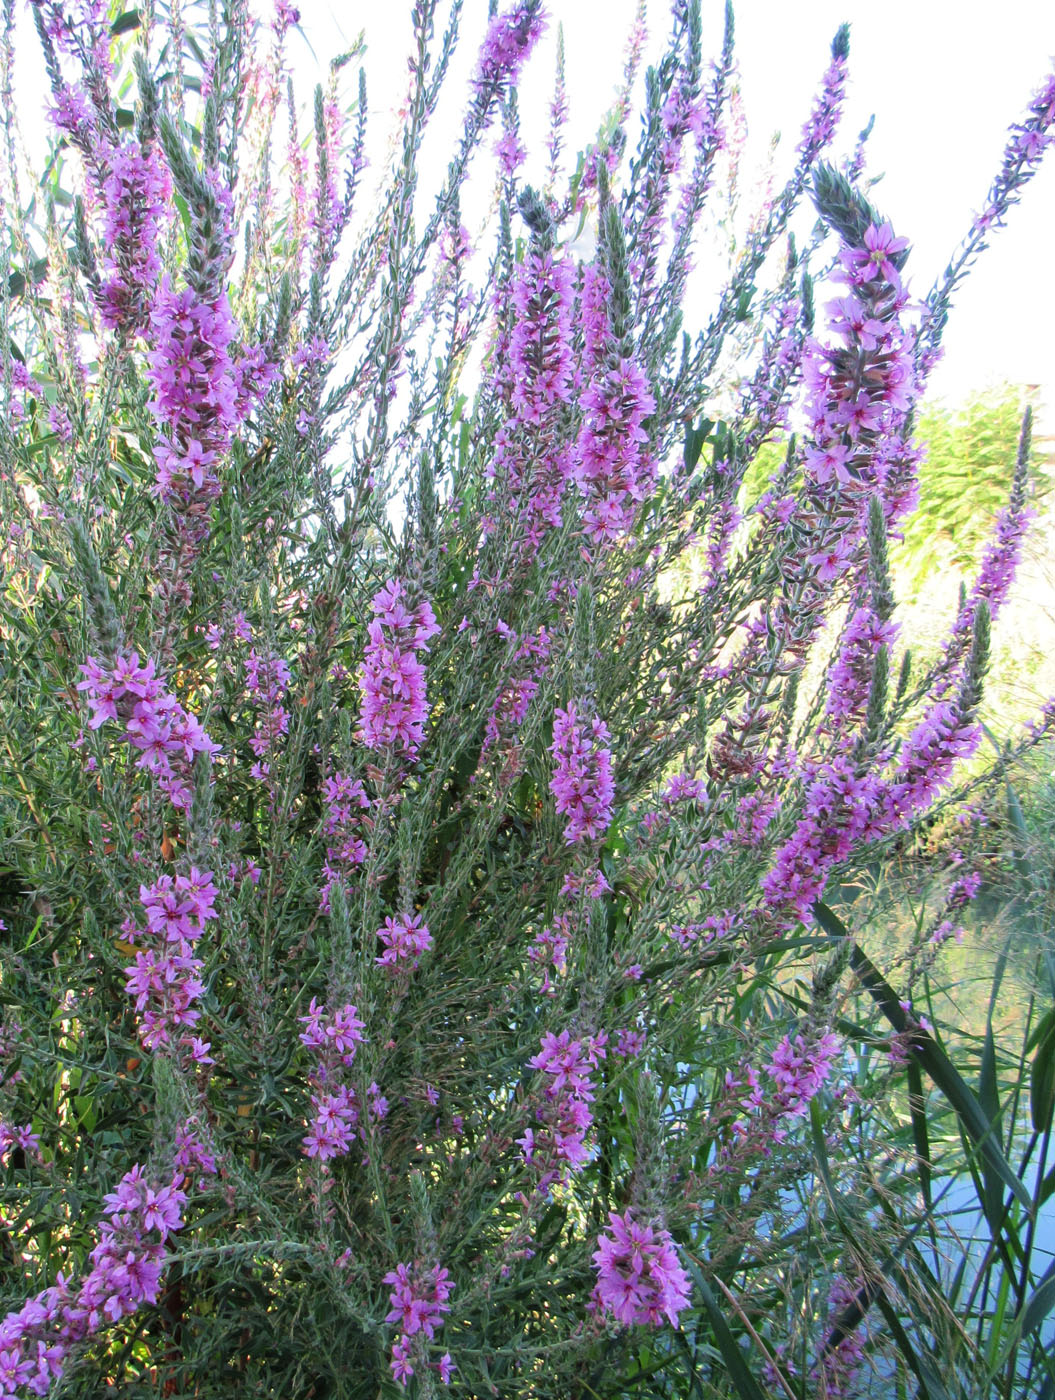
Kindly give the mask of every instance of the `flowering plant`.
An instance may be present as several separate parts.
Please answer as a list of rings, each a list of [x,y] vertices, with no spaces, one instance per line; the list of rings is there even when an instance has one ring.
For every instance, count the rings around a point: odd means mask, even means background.
[[[0,1327],[0,1393],[339,1394],[612,1395],[706,1364],[715,1394],[746,1364],[716,1298],[723,1294],[786,1390],[803,1343],[816,1353],[804,1385],[849,1373],[823,1335],[801,1336],[825,1296],[869,1308],[878,1286],[862,1274],[890,1243],[869,1216],[835,1262],[805,1239],[784,1314],[758,1308],[783,1269],[774,1223],[807,1159],[879,1115],[909,1049],[932,1051],[927,1032],[823,900],[946,805],[972,826],[993,774],[957,781],[957,761],[975,750],[991,620],[1003,604],[1028,521],[1028,417],[1010,501],[938,661],[917,675],[899,637],[886,553],[916,501],[913,411],[937,358],[953,289],[1053,140],[1055,75],[1014,129],[988,203],[943,281],[920,303],[909,292],[909,243],[869,204],[860,154],[835,153],[849,42],[840,29],[785,187],[766,208],[704,330],[685,335],[681,307],[709,190],[724,176],[733,34],[706,60],[697,0],[674,0],[669,45],[647,77],[641,139],[627,150],[640,32],[631,41],[624,95],[598,141],[566,170],[564,76],[558,72],[544,186],[524,182],[515,83],[545,24],[539,0],[493,6],[465,100],[465,129],[433,207],[417,193],[421,142],[464,23],[460,6],[415,0],[403,144],[378,207],[362,209],[366,79],[346,116],[337,62],[305,145],[286,73],[286,0],[265,29],[235,0],[199,31],[174,7],[112,18],[101,0],[32,0],[63,158],[77,169],[69,201],[53,163],[46,225],[12,192],[0,446],[7,727],[0,899],[11,936],[0,971],[8,1311]],[[499,217],[476,239],[461,225],[463,198],[478,180],[494,186]],[[784,463],[746,514],[740,493],[751,462],[778,439]],[[847,1029],[850,965],[890,1025]],[[848,1035],[892,1054],[891,1068],[854,1080]],[[799,995],[770,974],[790,956],[813,960],[812,989]],[[801,251],[788,229],[797,206],[812,198],[824,225]],[[739,326],[757,328],[753,362],[724,368]],[[1055,721],[1050,705],[1003,761],[1042,741]],[[1005,1183],[1014,1175],[985,1131],[978,1149]],[[679,592],[680,564],[704,559],[703,582]],[[597,251],[583,258],[572,234],[590,224]]]

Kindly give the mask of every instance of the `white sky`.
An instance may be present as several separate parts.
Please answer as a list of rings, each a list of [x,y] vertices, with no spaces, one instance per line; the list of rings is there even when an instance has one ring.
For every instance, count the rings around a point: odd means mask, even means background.
[[[841,149],[846,149],[872,112],[877,118],[870,144],[869,172],[886,172],[871,198],[915,247],[908,270],[913,291],[924,295],[979,209],[1000,156],[1007,124],[1018,118],[1055,56],[1055,6],[1045,0],[869,0],[740,0],[736,7],[737,52],[744,106],[752,138],[747,152],[761,158],[774,131],[784,131],[775,169],[779,180],[788,168],[837,24],[851,22],[850,86]],[[960,293],[947,333],[946,360],[936,373],[933,389],[952,398],[999,379],[1043,385],[1050,404],[1055,398],[1055,151]],[[553,79],[557,21],[564,25],[571,110],[570,156],[589,141],[619,82],[635,0],[549,0],[550,27],[521,80],[521,108],[528,147],[541,144]],[[411,0],[299,0],[304,37],[291,33],[288,49],[303,100],[332,57],[365,31],[369,102],[374,135],[367,189],[384,176],[386,164],[381,132],[392,132],[392,114],[405,93]],[[424,186],[439,179],[460,129],[466,81],[486,20],[487,0],[464,0],[462,50],[452,66],[448,95],[425,153]],[[21,11],[16,81],[19,112],[31,140],[46,96],[31,23]],[[721,0],[703,0],[705,51],[711,58],[721,42]],[[667,4],[649,0],[649,52],[661,46],[669,27]],[[701,317],[719,290],[701,287]],[[357,81],[358,61],[345,70],[351,84]]]
[[[847,148],[873,111],[877,118],[870,142],[869,173],[886,172],[872,199],[915,246],[909,268],[913,290],[922,297],[940,272],[981,205],[1000,158],[1007,126],[1018,118],[1055,57],[1055,5],[1039,0],[883,0],[879,4],[857,0],[739,0],[735,7],[740,83],[754,154],[761,159],[774,132],[785,133],[777,158],[778,178],[788,168],[834,33],[844,19],[851,24],[850,84],[842,134]],[[959,294],[947,333],[946,360],[934,376],[933,391],[952,397],[1001,379],[1042,385],[1055,399],[1055,258],[1055,151]],[[573,153],[590,139],[619,82],[636,0],[549,0],[550,27],[521,80],[521,108],[526,132],[535,113],[542,124],[552,87],[557,21],[565,28]],[[374,124],[385,127],[407,84],[402,61],[409,38],[410,0],[391,0],[388,5],[299,0],[303,30],[323,62],[365,31],[369,103]],[[458,99],[437,115],[437,149],[457,136],[466,69],[486,20],[486,0],[464,0],[464,61],[451,72]],[[703,0],[705,50],[711,57],[720,46],[723,5],[717,0]],[[669,9],[661,0],[649,0],[649,36],[652,53],[667,37]],[[306,89],[317,72],[301,37],[293,34],[289,51]]]

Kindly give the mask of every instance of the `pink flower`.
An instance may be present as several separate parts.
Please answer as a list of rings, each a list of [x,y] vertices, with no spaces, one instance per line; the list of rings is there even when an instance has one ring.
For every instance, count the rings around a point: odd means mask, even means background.
[[[880,277],[896,289],[900,287],[899,271],[892,258],[909,247],[908,239],[895,237],[891,226],[887,221],[878,226],[872,224],[864,233],[864,248],[848,250],[842,256],[843,265],[853,274],[855,281],[871,281]]]
[[[594,1293],[595,1303],[624,1324],[658,1326],[664,1320],[677,1327],[679,1314],[689,1303],[689,1280],[678,1259],[672,1238],[664,1228],[638,1225],[629,1211],[621,1215],[610,1212],[610,1233],[599,1237],[598,1247],[593,1256],[599,1278]]]
[[[545,25],[545,21],[538,0],[514,0],[507,10],[492,17],[480,51],[474,85],[479,89],[515,82],[522,66],[529,56]]]
[[[377,619],[368,625],[368,642],[360,674],[361,712],[361,736],[368,746],[375,749],[390,748],[411,758],[415,758],[423,739],[424,725],[428,716],[424,668],[417,655],[418,650],[427,650],[427,641],[439,631],[430,603],[424,601],[411,611],[405,606],[403,585],[392,579],[378,592],[371,605]]]
[[[414,1372],[410,1362],[410,1339],[420,1333],[423,1338],[432,1341],[444,1315],[451,1311],[447,1301],[454,1287],[447,1270],[438,1266],[427,1269],[417,1264],[410,1266],[399,1264],[383,1277],[383,1282],[391,1285],[390,1308],[384,1321],[399,1324],[400,1332],[392,1346],[391,1367],[394,1377],[403,1385]],[[453,1368],[449,1354],[444,1359],[442,1375],[446,1385]]]
[[[377,936],[385,946],[385,952],[376,959],[377,964],[389,967],[396,967],[402,964],[409,964],[411,968],[417,968],[421,955],[432,946],[432,939],[428,927],[423,924],[419,915],[404,915],[396,918],[386,917],[384,928],[378,930]]]
[[[564,838],[569,845],[585,839],[603,837],[612,818],[614,794],[609,733],[603,722],[595,717],[589,724],[579,719],[573,703],[565,710],[556,708],[554,720],[554,736],[551,751],[557,761],[550,781],[557,811],[568,818]]]

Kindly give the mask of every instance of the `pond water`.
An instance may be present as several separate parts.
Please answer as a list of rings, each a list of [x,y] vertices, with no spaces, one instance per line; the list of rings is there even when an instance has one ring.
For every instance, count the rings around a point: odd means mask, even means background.
[[[1033,1061],[1026,1048],[1030,1031],[1055,1003],[1045,952],[1044,924],[998,892],[986,891],[961,915],[964,938],[942,945],[927,976],[913,987],[914,1010],[928,1018],[969,1085],[977,1092],[983,1042],[991,1015],[1002,1112],[1000,1139],[1006,1156],[1035,1200],[1041,1175],[1055,1166],[1055,1142],[1046,1163],[1037,1159],[1040,1147],[1027,1159],[1031,1129],[1028,1074],[1016,1096],[1022,1058]],[[916,1243],[950,1296],[959,1270],[969,1282],[984,1265],[991,1247],[991,1232],[967,1167],[933,1180],[938,1247],[919,1237]],[[866,891],[846,891],[848,912],[869,913],[859,940],[897,988],[912,966],[909,951],[924,921],[898,882],[878,881]],[[1031,1273],[1034,1286],[1055,1262],[1055,1196],[1040,1208],[1032,1237]],[[946,1127],[946,1160],[951,1166],[962,1157],[954,1119],[935,1089],[928,1096],[928,1119],[936,1136]],[[1055,1315],[1046,1317],[1039,1334],[1047,1349],[1055,1348]],[[1030,1224],[1019,1206],[1017,1220],[1020,1238],[1025,1239]],[[1006,960],[996,996],[993,985],[1001,958]]]

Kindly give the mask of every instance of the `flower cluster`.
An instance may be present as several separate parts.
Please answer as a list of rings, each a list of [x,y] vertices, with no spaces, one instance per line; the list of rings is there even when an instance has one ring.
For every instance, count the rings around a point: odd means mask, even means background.
[[[702,205],[703,196],[710,181],[710,166],[722,138],[711,102],[700,90],[699,73],[687,73],[670,87],[660,112],[660,131],[655,134],[656,150],[650,175],[648,194],[629,267],[639,309],[655,310],[659,257],[665,226],[672,223],[676,241]],[[684,184],[676,211],[669,215],[670,197],[674,190],[674,177],[682,166],[687,137],[692,137],[696,152],[695,167]]]
[[[928,805],[946,783],[957,761],[972,756],[982,734],[981,725],[972,722],[972,714],[961,704],[954,700],[934,703],[909,733],[901,749],[889,791],[889,821],[891,826],[908,818]]]
[[[752,1158],[770,1156],[775,1145],[784,1143],[795,1122],[806,1114],[810,1102],[828,1081],[842,1049],[842,1042],[833,1033],[811,1026],[794,1036],[784,1035],[764,1069],[771,1084],[767,1088],[759,1071],[750,1064],[742,1064],[735,1075],[730,1069],[725,1076],[726,1105],[737,1116],[731,1124],[732,1136],[722,1147],[709,1170],[714,1175],[728,1173]]]
[[[820,91],[815,98],[812,112],[803,130],[797,149],[802,167],[809,166],[830,142],[838,124],[846,88],[848,51],[844,37],[837,36],[829,66],[824,75]]]
[[[432,938],[428,928],[417,914],[406,914],[394,918],[390,916],[386,917],[384,927],[378,930],[377,937],[384,946],[384,952],[376,958],[377,964],[395,971],[413,970],[417,968],[421,955],[432,946]]]
[[[987,200],[975,220],[957,271],[962,277],[962,268],[971,254],[983,247],[986,231],[1001,225],[1010,207],[1019,201],[1019,192],[1039,166],[1044,153],[1055,141],[1055,74],[1049,74],[1036,92],[1024,121],[1012,125],[1004,151],[1001,168],[989,191]],[[940,334],[948,308],[948,296],[955,284],[956,277],[943,286],[928,309],[931,313],[929,329]]]
[[[854,611],[845,625],[838,655],[828,672],[824,724],[835,733],[863,720],[873,678],[876,657],[881,647],[891,648],[899,630],[892,622],[882,620],[870,606],[861,606]]]
[[[512,302],[516,317],[509,345],[513,410],[524,425],[539,425],[554,406],[570,403],[572,374],[571,319],[574,299],[572,289],[573,272],[570,264],[539,240],[534,240],[523,262],[517,268],[512,291]]]
[[[863,1326],[857,1325],[847,1328],[842,1323],[843,1316],[851,1308],[858,1316],[859,1288],[852,1285],[848,1279],[839,1276],[832,1284],[827,1298],[827,1334],[816,1368],[816,1377],[820,1384],[819,1394],[826,1400],[848,1400],[859,1393],[858,1380],[865,1361],[865,1338]]]
[[[272,753],[288,729],[289,715],[281,701],[289,687],[290,675],[288,664],[276,653],[261,654],[251,647],[245,662],[247,692],[261,703],[262,710],[248,743],[259,761],[253,767],[253,777],[268,778],[270,771],[269,763],[263,761],[266,754]]]
[[[667,1230],[657,1226],[637,1224],[628,1210],[622,1215],[610,1211],[610,1232],[598,1237],[598,1247],[592,1257],[599,1277],[594,1292],[595,1305],[613,1315],[618,1322],[628,1325],[660,1325],[665,1321],[676,1327],[679,1314],[689,1303],[689,1280],[679,1261],[672,1237]]]
[[[492,17],[480,50],[474,84],[479,89],[500,88],[506,84],[515,82],[544,28],[545,20],[539,0],[515,0],[508,9]]]
[[[33,1131],[31,1124],[17,1126],[0,1116],[0,1162],[6,1163],[14,1151],[20,1150],[26,1155],[41,1161],[39,1138]]]
[[[428,650],[427,641],[439,631],[430,603],[422,601],[411,611],[405,604],[406,590],[398,580],[390,580],[375,596],[370,606],[376,617],[368,625],[368,639],[359,684],[361,696],[361,736],[365,745],[376,750],[388,749],[414,759],[421,744],[427,715],[425,670],[417,652]]]
[[[608,730],[603,721],[595,717],[589,724],[579,718],[574,703],[567,710],[556,708],[554,718],[554,734],[551,752],[556,760],[550,783],[557,812],[568,818],[564,838],[568,844],[603,836],[612,818],[615,792]]]
[[[852,755],[838,754],[807,779],[803,814],[790,837],[775,852],[771,869],[762,880],[762,890],[769,907],[775,910],[793,909],[802,918],[808,917],[814,901],[821,895],[832,869],[847,858],[856,845],[884,832],[885,786],[876,774],[860,773]]]
[[[528,959],[534,964],[542,968],[543,979],[539,989],[542,995],[556,996],[556,989],[551,978],[551,971],[558,977],[563,977],[567,967],[567,953],[571,937],[571,919],[569,914],[561,913],[554,916],[551,922],[537,934],[527,952]]]
[[[1026,409],[1008,505],[999,512],[986,546],[974,585],[963,599],[934,675],[931,693],[938,699],[942,698],[953,683],[960,663],[971,644],[979,604],[984,604],[991,620],[997,616],[1008,597],[1033,513],[1028,504],[1028,473],[1032,439],[1032,409]]]
[[[310,225],[314,230],[316,248],[313,265],[323,267],[331,259],[345,222],[347,213],[345,200],[337,187],[344,119],[339,103],[328,97],[322,104],[322,123],[317,129],[321,138],[317,153],[315,209],[311,213]]]
[[[572,468],[569,453],[561,433],[564,406],[570,403],[572,380],[571,318],[574,304],[571,266],[536,238],[514,276],[512,300],[516,318],[510,339],[506,375],[511,411],[498,432],[491,473],[508,487],[516,507],[523,515],[528,544],[536,548],[546,529],[559,526],[562,497]]]
[[[199,1136],[193,1119],[178,1126],[175,1135],[175,1150],[173,1162],[175,1170],[184,1172],[190,1179],[193,1173],[200,1173],[194,1180],[199,1190],[205,1186],[205,1177],[215,1175],[217,1171],[216,1158]]]
[[[324,1161],[349,1153],[359,1120],[359,1107],[354,1089],[341,1081],[341,1070],[350,1068],[354,1061],[358,1045],[364,1043],[365,1023],[360,1019],[356,1005],[347,1003],[329,1014],[312,997],[307,1016],[299,1018],[307,1029],[299,1035],[301,1042],[316,1053],[317,1058],[312,1077],[314,1088],[312,1099],[313,1118],[303,1142],[306,1155]]]
[[[185,1193],[179,1189],[179,1177],[157,1188],[149,1186],[138,1164],[122,1178],[116,1191],[106,1196],[98,1241],[89,1255],[90,1268],[78,1285],[60,1276],[57,1284],[34,1296],[0,1322],[0,1396],[44,1395],[61,1379],[70,1353],[80,1343],[103,1328],[158,1300],[168,1238],[182,1228]]]
[[[643,371],[632,359],[621,358],[614,365],[602,365],[580,398],[585,417],[575,449],[574,476],[587,502],[583,517],[584,532],[593,542],[614,541],[629,533],[638,507],[655,484],[656,462],[647,449],[648,436],[641,424],[656,408]]]
[[[235,377],[229,348],[237,333],[225,292],[210,306],[188,287],[176,292],[167,278],[162,282],[151,315],[149,365],[154,394],[152,409],[159,426],[156,488],[162,500],[189,503],[214,499],[220,492],[217,468],[229,446],[238,420]]]
[[[191,766],[197,753],[213,757],[220,747],[211,741],[196,717],[188,713],[166,690],[151,659],[141,666],[137,652],[118,655],[111,667],[91,656],[79,668],[85,677],[76,688],[85,693],[92,710],[89,727],[95,730],[108,721],[120,721],[124,726],[123,740],[139,753],[136,766],[150,772],[176,808],[188,813],[192,801]]]
[[[103,323],[109,328],[133,333],[145,328],[161,266],[158,251],[158,235],[171,197],[171,178],[155,143],[124,142],[113,149],[109,162],[109,173],[102,186],[105,215],[104,248],[106,277],[100,288],[100,304]]]
[[[503,773],[507,781],[515,778],[523,767],[522,727],[542,680],[549,674],[552,638],[547,627],[540,627],[536,633],[521,637],[503,624],[500,629],[509,647],[509,655],[502,672],[502,681],[485,725],[485,737],[480,759],[481,767],[492,750],[498,747],[504,760]]]
[[[777,1047],[770,1062],[766,1067],[766,1072],[776,1085],[776,1093],[771,1108],[778,1115],[793,1118],[802,1116],[807,1110],[810,1100],[815,1097],[830,1075],[832,1067],[841,1052],[841,1041],[831,1033],[826,1033],[808,1038],[798,1033],[793,1041],[786,1034]]]
[[[323,869],[324,880],[320,892],[320,911],[328,914],[330,910],[330,893],[335,884],[344,880],[350,871],[362,864],[366,856],[366,847],[360,832],[359,813],[370,808],[370,801],[361,782],[341,772],[337,772],[323,781],[323,799],[326,805],[323,828],[328,841]]]
[[[886,223],[865,228],[860,244],[844,244],[840,251],[838,274],[849,286],[849,293],[829,306],[831,330],[843,340],[844,347],[825,348],[812,341],[804,367],[813,439],[804,456],[810,479],[837,492],[882,486],[889,522],[910,504],[907,485],[900,478],[915,463],[900,440],[900,429],[914,391],[913,340],[900,326],[899,314],[908,302],[900,274],[908,244]]]
[[[30,400],[43,401],[45,397],[43,387],[25,365],[15,361],[11,367],[11,389],[20,391],[23,396],[21,399],[12,397],[9,402],[9,410],[14,420],[21,420],[26,416],[30,406]]]
[[[660,801],[669,808],[682,803],[706,803],[708,799],[705,782],[686,772],[681,772],[672,776],[660,795]]]
[[[542,1101],[536,1108],[537,1128],[527,1128],[523,1137],[518,1140],[524,1161],[540,1171],[539,1191],[543,1192],[555,1181],[582,1169],[590,1155],[584,1140],[593,1120],[590,1105],[594,1097],[592,1071],[605,1055],[606,1034],[573,1039],[568,1030],[556,1034],[547,1031],[542,1037],[540,1052],[528,1062],[531,1067],[546,1075]]]
[[[192,867],[188,875],[162,875],[151,885],[141,885],[139,898],[145,915],[145,929],[129,918],[120,926],[127,943],[138,947],[133,964],[126,968],[126,990],[138,1011],[140,1040],[147,1049],[179,1044],[188,1050],[192,1059],[206,1064],[209,1045],[186,1033],[201,1019],[196,1003],[204,990],[200,975],[205,963],[196,954],[197,944],[208,922],[217,918],[215,907],[216,892],[212,874]]]
[[[412,1353],[416,1351],[415,1361],[424,1355],[424,1342],[433,1340],[445,1314],[451,1311],[447,1301],[454,1287],[447,1270],[435,1265],[428,1269],[401,1264],[385,1275],[383,1281],[391,1286],[390,1309],[384,1321],[398,1324],[399,1332],[393,1344],[391,1356],[392,1374],[404,1387],[413,1374]],[[453,1368],[450,1357],[447,1353],[437,1365],[443,1383],[447,1385]]]

